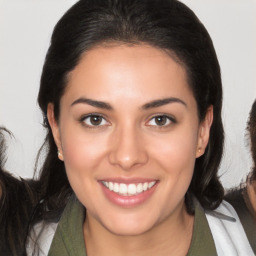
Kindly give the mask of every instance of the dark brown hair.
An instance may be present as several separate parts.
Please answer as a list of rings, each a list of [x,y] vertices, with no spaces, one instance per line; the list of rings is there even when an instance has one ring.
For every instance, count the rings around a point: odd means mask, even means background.
[[[253,162],[253,165],[252,170],[249,176],[249,179],[255,181],[256,181],[256,100],[255,100],[251,108],[247,125],[247,129],[249,137],[251,153]]]

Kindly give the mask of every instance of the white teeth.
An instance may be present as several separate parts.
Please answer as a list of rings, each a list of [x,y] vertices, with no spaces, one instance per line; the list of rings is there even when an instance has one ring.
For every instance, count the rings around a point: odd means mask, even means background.
[[[120,184],[119,189],[119,193],[122,194],[127,194],[128,189],[126,184],[122,184],[124,183]]]
[[[137,193],[141,193],[143,191],[143,187],[141,183],[140,182],[137,186],[136,191]]]
[[[143,189],[145,192],[148,188],[148,183],[144,183],[143,185]]]
[[[154,182],[150,182],[148,186],[149,188],[154,187],[152,186],[156,183]]]
[[[128,187],[128,194],[131,195],[135,195],[136,193],[136,185],[134,184],[129,184]]]
[[[113,191],[114,187],[113,183],[111,182],[110,181],[108,185],[110,186],[105,185],[107,186],[105,187],[108,187],[110,191]]]
[[[124,196],[130,196],[137,195],[153,187],[156,183],[156,181],[140,183],[136,184],[132,184],[116,183],[104,181],[102,181],[102,184],[109,189],[109,190]]]
[[[113,191],[117,193],[119,193],[119,184],[118,183],[114,183],[114,187]]]

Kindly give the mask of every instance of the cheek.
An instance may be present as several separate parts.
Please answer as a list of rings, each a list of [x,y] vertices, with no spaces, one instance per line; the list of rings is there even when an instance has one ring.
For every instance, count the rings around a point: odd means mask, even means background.
[[[90,198],[94,198],[96,189],[94,189],[98,186],[97,177],[98,173],[103,161],[105,153],[105,147],[104,140],[99,136],[93,139],[89,136],[85,136],[85,133],[72,130],[64,129],[62,135],[62,144],[64,160],[67,176],[71,186],[79,199],[85,205],[93,205]]]
[[[166,197],[169,198],[176,198],[175,200],[177,204],[186,193],[191,182],[192,177],[194,172],[194,167],[196,158],[196,154],[197,142],[194,135],[191,132],[190,136],[182,136],[177,135],[164,143],[163,142],[161,147],[158,152],[158,163],[162,168],[165,172],[165,177],[164,181],[169,189],[166,190]]]
[[[92,172],[97,166],[101,161],[105,154],[106,148],[105,138],[102,136],[92,136],[87,134],[82,130],[63,129],[62,138],[62,145],[64,160],[67,172],[71,171],[77,173],[86,174],[86,172]]]
[[[193,171],[194,167],[194,163],[196,158],[197,140],[197,133],[193,132],[186,131],[186,135],[183,133],[172,135],[158,142],[157,144],[162,146],[156,146],[152,147],[154,151],[153,153],[160,163],[164,165],[167,170],[171,169],[169,170],[180,172],[185,171],[186,173],[189,169]]]
[[[158,147],[155,145],[152,149],[154,148],[154,152],[152,152],[158,166],[161,166],[161,168],[164,172],[163,180],[165,184],[164,188],[169,188],[161,192],[166,195],[166,198],[176,198],[176,203],[183,198],[190,184],[194,171],[194,167],[196,158],[197,140],[197,129],[185,129],[172,135],[171,134],[163,140],[158,142]]]
[[[191,182],[192,177],[194,172],[194,167],[196,156],[195,156],[197,145],[197,129],[186,129],[185,131],[179,132],[178,131],[173,134],[169,134],[163,138],[155,140],[155,143],[150,146],[148,145],[149,150],[151,150],[151,158],[153,161],[153,166],[155,170],[159,169],[158,175],[161,182],[161,188],[159,185],[159,194],[158,201],[159,205],[165,205],[164,211],[167,216],[171,210],[172,211],[182,202]]]

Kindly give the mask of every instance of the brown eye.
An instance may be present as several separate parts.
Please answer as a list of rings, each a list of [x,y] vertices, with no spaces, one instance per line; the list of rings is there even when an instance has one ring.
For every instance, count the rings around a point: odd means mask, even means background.
[[[103,126],[108,124],[108,123],[102,116],[98,115],[89,115],[85,117],[81,120],[86,125],[91,127],[98,126]]]
[[[155,116],[148,121],[150,122],[147,122],[148,127],[149,126],[164,127],[169,125],[173,123],[176,123],[176,120],[172,117],[170,117],[166,115],[157,115],[159,116]]]
[[[91,116],[90,119],[90,123],[95,126],[97,126],[101,124],[103,118],[100,116]]]
[[[155,117],[155,121],[156,125],[161,126],[162,126],[166,125],[167,121],[168,121],[166,116],[157,116],[159,117]]]

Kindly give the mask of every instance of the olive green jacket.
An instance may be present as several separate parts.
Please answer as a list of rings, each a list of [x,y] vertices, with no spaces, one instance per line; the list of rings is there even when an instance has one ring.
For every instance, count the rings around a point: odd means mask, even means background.
[[[249,243],[242,225],[236,212],[232,206],[224,200],[218,208],[213,211],[205,211],[195,198],[194,202],[195,210],[195,217],[191,244],[187,256],[229,256],[233,255],[244,256],[255,256]],[[33,228],[33,232],[31,232],[29,242],[27,245],[27,255],[34,255],[35,249],[38,251],[40,256],[86,256],[86,251],[83,232],[83,225],[85,217],[85,209],[75,196],[74,194],[69,200],[67,205],[60,219],[59,223],[52,223],[48,224],[44,223],[40,223]],[[254,237],[254,242],[256,238]]]
[[[83,230],[83,224],[85,216],[85,209],[77,199],[74,195],[69,201],[64,211],[54,236],[52,242],[48,255],[51,256],[86,256],[86,250],[84,241]],[[192,239],[189,251],[187,255],[190,256],[216,256],[217,254],[215,243],[204,210],[196,200],[195,209],[195,218]],[[224,215],[224,221],[234,222],[234,218],[230,218]],[[219,217],[222,214],[217,214],[219,219]],[[214,218],[217,216],[210,215]]]

